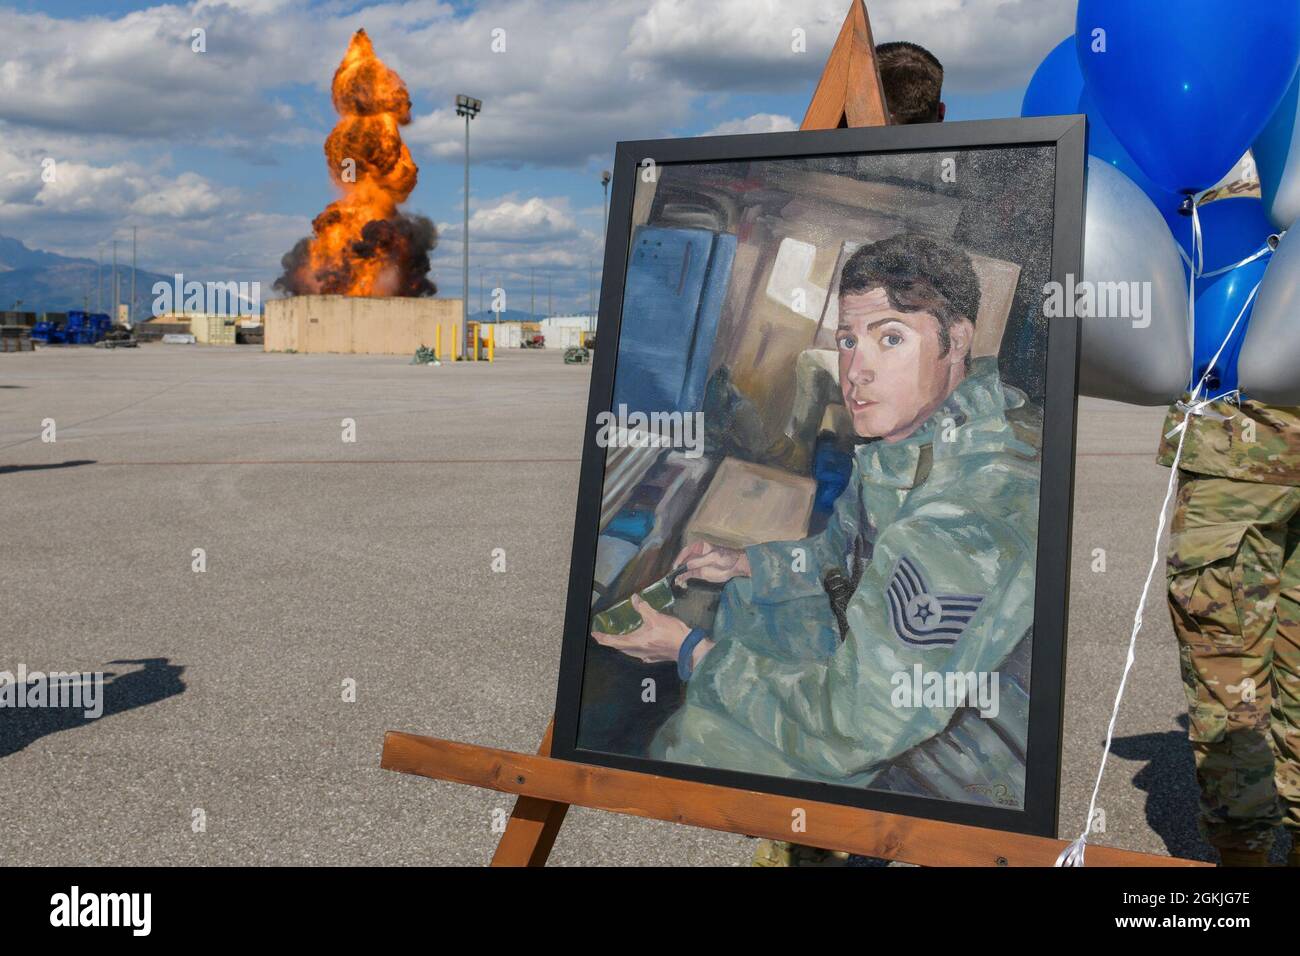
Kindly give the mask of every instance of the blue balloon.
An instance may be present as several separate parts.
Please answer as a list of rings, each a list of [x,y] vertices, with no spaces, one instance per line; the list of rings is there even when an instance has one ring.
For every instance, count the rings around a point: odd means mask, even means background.
[[[1072,35],[1064,39],[1043,59],[1031,78],[1025,92],[1020,115],[1024,117],[1067,115],[1079,112],[1078,105],[1084,86]]]
[[[1199,381],[1222,344],[1250,293],[1262,279],[1270,258],[1266,256],[1209,280],[1198,280],[1195,301],[1195,328],[1193,338],[1193,384]],[[1207,380],[1204,397],[1214,398],[1238,388],[1238,360],[1253,308],[1253,303],[1243,316],[1213,367]]]
[[[1089,123],[1088,134],[1088,152],[1119,170],[1143,190],[1160,212],[1167,217],[1178,209],[1184,199],[1179,193],[1162,188],[1146,175],[1115,136],[1091,97],[1085,89],[1078,105],[1078,111],[1087,115]]]
[[[1196,280],[1192,383],[1198,382],[1221,345],[1250,293],[1262,278],[1271,256],[1265,255],[1225,273]],[[1234,197],[1214,201],[1198,208],[1198,216],[1202,229],[1203,272],[1208,273],[1240,262],[1260,249],[1274,231],[1263,202],[1256,197]],[[1216,397],[1238,388],[1237,362],[1254,304],[1247,310],[1214,366],[1207,384],[1206,397]],[[1192,259],[1192,226],[1190,217],[1170,212],[1165,216],[1175,238]]]
[[[1272,116],[1300,64],[1300,0],[1178,0],[1079,0],[1076,19],[1076,48],[1085,86],[1117,138],[1149,178],[1162,188],[1176,192],[1197,191],[1212,186],[1240,159]]]
[[[1088,152],[1118,169],[1142,189],[1162,213],[1176,209],[1182,197],[1153,183],[1141,170],[1118,141],[1084,88],[1073,35],[1060,42],[1042,61],[1029,81],[1022,104],[1021,116],[1027,117],[1084,113],[1088,118]]]

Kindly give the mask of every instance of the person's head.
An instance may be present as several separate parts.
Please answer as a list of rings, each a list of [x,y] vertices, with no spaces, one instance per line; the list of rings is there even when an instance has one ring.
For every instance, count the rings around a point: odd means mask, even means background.
[[[936,57],[920,45],[899,41],[882,44],[876,47],[877,60],[887,105],[894,123],[899,125],[942,121],[947,110],[941,99],[943,69]]]
[[[966,375],[980,300],[979,283],[967,254],[955,247],[924,236],[903,234],[859,247],[846,261],[841,274],[838,305],[839,319],[836,334],[841,390],[858,436],[897,441],[907,437],[932,416]]]

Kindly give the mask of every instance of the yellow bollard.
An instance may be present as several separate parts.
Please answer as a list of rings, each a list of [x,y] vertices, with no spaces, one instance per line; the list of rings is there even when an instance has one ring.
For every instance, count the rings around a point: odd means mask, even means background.
[[[435,340],[434,351],[436,360],[441,361],[441,324],[435,326]]]
[[[488,332],[488,360],[490,363],[494,361],[494,336],[495,326],[490,326]]]

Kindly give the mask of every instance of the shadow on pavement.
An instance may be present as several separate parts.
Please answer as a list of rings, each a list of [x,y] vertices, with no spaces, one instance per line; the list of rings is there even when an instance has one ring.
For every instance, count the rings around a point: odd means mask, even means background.
[[[1145,809],[1148,825],[1162,839],[1171,856],[1217,863],[1218,856],[1198,831],[1199,796],[1194,760],[1187,736],[1188,718],[1183,714],[1176,720],[1181,730],[1117,738],[1112,745],[1114,755],[1130,760],[1146,761],[1146,765],[1133,778],[1132,783],[1147,794]],[[1279,828],[1272,856],[1275,862],[1284,859],[1288,842],[1285,833]]]
[[[0,759],[16,753],[46,735],[77,728],[125,711],[155,703],[185,691],[185,685],[181,678],[184,668],[170,663],[166,658],[109,661],[109,664],[140,664],[143,668],[118,675],[105,671],[102,692],[102,714],[98,717],[86,717],[83,707],[0,707]]]
[[[33,464],[22,464],[0,465],[0,475],[11,473],[31,471],[52,470],[97,464],[97,460],[70,460],[57,463]]]

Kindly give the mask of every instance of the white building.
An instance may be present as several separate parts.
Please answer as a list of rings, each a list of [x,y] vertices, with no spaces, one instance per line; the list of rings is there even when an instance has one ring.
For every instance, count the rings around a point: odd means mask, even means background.
[[[541,330],[544,335],[550,331],[565,328],[578,329],[584,332],[596,331],[597,317],[590,314],[572,314],[551,316],[540,321]]]

